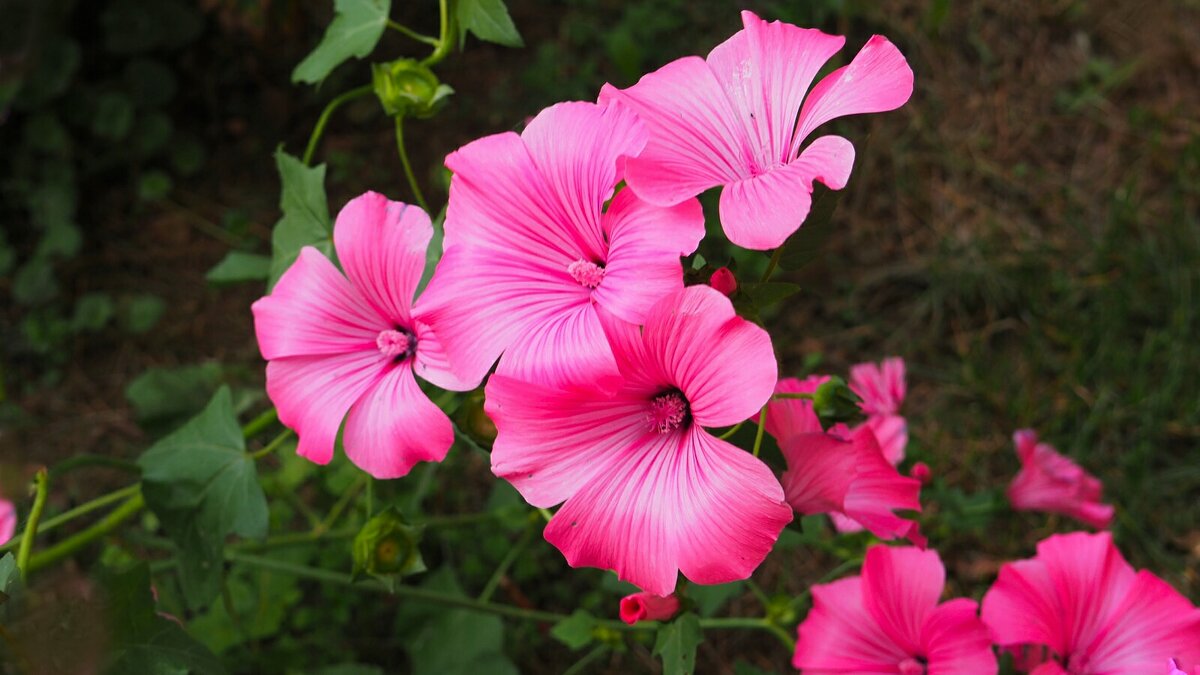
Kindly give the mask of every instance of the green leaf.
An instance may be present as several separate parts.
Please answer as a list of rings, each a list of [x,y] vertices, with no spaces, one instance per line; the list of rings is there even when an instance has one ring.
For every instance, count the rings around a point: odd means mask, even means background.
[[[704,640],[697,616],[688,612],[672,622],[661,627],[658,631],[653,653],[663,659],[663,675],[691,675],[695,669],[695,660],[697,647]]]
[[[135,379],[125,390],[126,399],[132,404],[139,422],[145,425],[158,425],[172,422],[191,415],[203,408],[219,385],[221,374],[221,367],[216,362],[169,368],[150,368]]]
[[[482,40],[510,47],[523,47],[524,43],[511,18],[503,0],[459,0],[456,9],[456,17],[459,30],[460,45],[468,31]]]
[[[741,593],[745,585],[743,581],[736,581],[731,583],[712,585],[689,584],[687,588],[687,595],[694,600],[701,616],[708,617],[712,616],[730,599]]]
[[[74,310],[74,315],[72,319],[72,327],[77,331],[96,332],[105,327],[112,318],[115,312],[114,302],[109,294],[101,292],[83,294],[77,301]]]
[[[433,234],[426,250],[426,261],[422,277],[418,285],[417,293],[418,297],[430,280],[443,254],[444,224],[447,209],[443,208],[436,217],[432,219]]]
[[[227,387],[221,387],[204,411],[175,432],[156,443],[137,460],[143,471],[143,490],[148,506],[161,520],[167,533],[180,549],[181,585],[190,605],[201,606],[215,596],[220,586],[224,541],[230,533],[250,538],[265,537],[268,524],[267,501],[257,478],[254,461],[245,451],[244,439],[232,406],[232,397]]]
[[[332,226],[324,186],[325,166],[307,167],[298,159],[279,149],[276,153],[276,162],[282,185],[280,204],[282,216],[273,229],[272,244],[273,250],[269,281],[271,287],[295,260],[304,246],[313,245],[329,258],[333,260]]]
[[[596,619],[585,610],[578,609],[567,618],[561,621],[551,629],[551,635],[556,639],[574,650],[580,649],[593,641],[593,631],[596,625]]]
[[[152,294],[140,294],[132,297],[125,303],[120,319],[122,328],[130,333],[137,334],[145,333],[156,325],[166,309],[166,303],[162,298]]]
[[[239,251],[231,251],[216,265],[207,272],[206,278],[209,282],[217,284],[264,280],[270,276],[271,258],[267,256]]]
[[[18,618],[19,614],[20,597],[23,589],[19,571],[13,553],[9,552],[0,559],[0,626]]]
[[[801,290],[800,286],[793,283],[767,281],[769,282],[748,282],[740,284],[739,289],[750,298],[758,309],[769,307],[793,295]]]
[[[313,84],[321,81],[337,66],[352,57],[361,59],[372,52],[386,27],[392,0],[335,0],[335,16],[317,47],[297,65],[292,74],[292,81]]]
[[[169,673],[187,673],[191,675],[219,675],[226,672],[216,657],[187,634],[180,624],[157,613],[151,589],[151,581],[148,566],[143,563],[123,572],[106,572],[101,580],[106,600],[107,626],[111,631],[110,656],[104,672],[114,675],[165,675]]]
[[[413,675],[517,675],[518,671],[503,652],[503,623],[501,618],[461,609],[430,613],[419,623],[402,622],[407,625],[421,625],[421,629],[405,640],[405,645],[411,660]],[[425,582],[422,587],[465,597],[452,572],[447,568],[441,568]]]

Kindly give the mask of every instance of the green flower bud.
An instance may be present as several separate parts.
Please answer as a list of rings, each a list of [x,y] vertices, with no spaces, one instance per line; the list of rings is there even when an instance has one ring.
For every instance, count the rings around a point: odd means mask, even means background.
[[[390,507],[368,521],[356,536],[353,543],[354,575],[358,577],[365,574],[371,575],[386,581],[425,571],[425,566],[418,547],[421,536],[421,529],[410,525],[395,507]]]
[[[455,422],[459,429],[477,444],[485,448],[491,448],[497,434],[497,430],[493,421],[489,418],[484,410],[484,395],[482,389],[477,389],[465,395],[459,407],[454,415]]]
[[[860,407],[861,399],[849,388],[844,380],[837,376],[833,376],[819,387],[813,394],[813,402],[814,410],[818,416],[823,429],[827,430],[837,423],[852,423],[861,419],[862,415]]]
[[[449,86],[440,83],[433,72],[413,59],[400,59],[392,62],[372,64],[372,76],[374,90],[386,112],[392,116],[426,118],[435,114],[453,92]]]

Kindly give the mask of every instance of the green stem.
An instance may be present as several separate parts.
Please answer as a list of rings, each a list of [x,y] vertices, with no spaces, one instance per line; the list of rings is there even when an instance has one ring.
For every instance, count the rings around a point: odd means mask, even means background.
[[[524,531],[521,538],[516,545],[511,547],[496,569],[480,594],[478,599],[484,602],[489,601],[503,577],[529,543],[534,532],[533,528],[527,527]]]
[[[778,247],[780,248],[775,249],[768,263],[766,270],[763,275],[762,280],[764,282],[768,281],[779,264],[784,250],[783,246]]]
[[[266,429],[278,419],[278,413],[276,409],[272,407],[262,413],[245,425],[242,429],[243,437],[247,439],[253,438],[262,431]]]
[[[768,405],[764,405],[760,412],[758,424],[753,450],[753,456],[758,458],[760,451],[762,442],[764,435],[765,424],[768,412],[769,404]]]
[[[810,393],[786,392],[784,393],[776,393],[771,397],[774,399],[789,399],[810,400],[814,400],[814,395]]]
[[[580,675],[590,665],[604,655],[609,649],[608,645],[602,645],[596,647],[565,671],[563,671],[563,675]]]
[[[367,84],[343,93],[330,101],[323,110],[310,136],[302,161],[306,166],[310,166],[317,147],[323,134],[325,128],[332,114],[342,105],[349,101],[372,93],[374,89],[372,84]]]
[[[49,476],[52,480],[56,480],[62,476],[78,469],[96,466],[116,469],[132,473],[140,473],[140,468],[135,462],[106,456],[89,454],[83,454],[74,456],[55,465],[49,471]]]
[[[35,499],[19,548],[16,562],[23,581],[27,579],[29,572],[29,564],[33,543],[37,533],[38,525],[45,507],[49,486],[49,478],[47,470],[43,468],[38,471],[34,478],[35,486]]]
[[[408,181],[416,199],[419,205],[428,213],[429,209],[428,205],[419,187],[406,151],[403,133],[403,117],[399,115],[395,117],[395,133],[398,152]]]
[[[450,38],[451,30],[450,18],[448,8],[448,0],[439,0],[439,14],[440,24],[439,37],[435,48],[432,54],[421,62],[422,66],[430,67],[440,62],[450,53],[453,43]]]
[[[115,502],[129,497],[137,493],[141,486],[136,484],[101,496],[56,516],[47,519],[38,526],[36,534],[43,534],[52,530],[65,523]],[[16,547],[19,539],[15,538],[7,544],[0,547],[0,552]]]
[[[249,454],[253,460],[257,460],[265,456],[270,454],[279,448],[293,433],[291,429],[285,428],[282,432],[273,439],[265,446],[259,450]]]
[[[387,25],[388,27],[401,33],[406,36],[418,41],[434,47],[436,49],[439,45],[438,39],[417,32],[388,18]]]
[[[114,531],[124,522],[138,513],[145,505],[143,495],[139,492],[132,497],[97,523],[33,557],[29,564],[31,572],[53,564],[72,555],[92,542]]]
[[[718,438],[722,440],[726,440],[731,437],[744,425],[744,421],[740,422],[718,437]]]

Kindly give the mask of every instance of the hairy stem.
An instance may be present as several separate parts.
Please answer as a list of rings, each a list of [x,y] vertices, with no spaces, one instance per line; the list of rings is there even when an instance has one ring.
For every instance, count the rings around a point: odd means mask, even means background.
[[[37,533],[38,525],[45,507],[49,486],[49,478],[47,470],[43,468],[38,471],[34,478],[35,488],[35,499],[19,548],[16,562],[23,581],[28,578],[29,571],[29,564],[33,543]]]

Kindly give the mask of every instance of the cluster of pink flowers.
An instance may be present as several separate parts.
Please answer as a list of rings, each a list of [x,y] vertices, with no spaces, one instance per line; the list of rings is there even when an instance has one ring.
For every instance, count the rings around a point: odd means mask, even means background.
[[[684,287],[681,257],[694,253],[706,230],[697,194],[720,185],[720,221],[730,242],[756,250],[778,247],[801,226],[809,210],[813,180],[840,190],[851,175],[854,147],[839,135],[810,136],[837,116],[894,110],[912,95],[912,71],[893,44],[877,35],[846,65],[812,86],[820,69],[843,45],[845,39],[743,13],[744,28],[703,58],[680,58],[622,91],[606,85],[596,102],[562,102],[538,113],[520,134],[507,132],[475,140],[446,157],[452,177],[442,254],[426,290],[415,298],[433,231],[428,213],[370,192],[353,200],[338,215],[333,233],[338,266],[307,247],[270,293],[253,305],[258,341],[267,366],[267,389],[282,422],[299,433],[298,454],[323,465],[340,443],[349,459],[376,478],[403,477],[420,461],[441,461],[455,440],[452,423],[417,381],[452,391],[472,390],[486,380],[485,410],[497,426],[491,466],[535,507],[559,507],[544,532],[571,565],[606,568],[645,590],[620,603],[624,620],[666,619],[678,611],[677,578],[710,585],[749,577],[796,513],[829,513],[840,531],[866,530],[883,539],[907,539],[919,548],[871,547],[860,576],[814,588],[814,608],[801,627],[794,664],[808,672],[995,673],[993,645],[1049,649],[1037,673],[1125,672],[1110,664],[1198,660],[1187,641],[1200,626],[1195,610],[1154,576],[1135,576],[1105,537],[1048,539],[1035,560],[1011,563],[984,601],[982,621],[970,600],[941,602],[945,571],[913,520],[897,511],[920,511],[919,491],[930,470],[919,464],[909,477],[898,472],[907,441],[904,364],[899,358],[853,368],[850,387],[862,398],[866,422],[823,429],[810,400],[775,395],[813,393],[824,378],[780,379],[771,339],[762,328],[738,316],[730,299],[738,285],[729,270],[718,270],[707,285]],[[1014,506],[1067,513],[1103,528],[1112,516],[1096,503],[1099,490],[1079,467],[1019,433],[1023,471],[1010,493]],[[766,406],[765,429],[776,439],[788,465],[781,477],[759,458],[710,432],[754,418]],[[1138,622],[1160,611],[1177,617],[1140,642],[1113,644],[1104,636],[1147,627]],[[1064,573],[1063,547],[1097,549]]]

